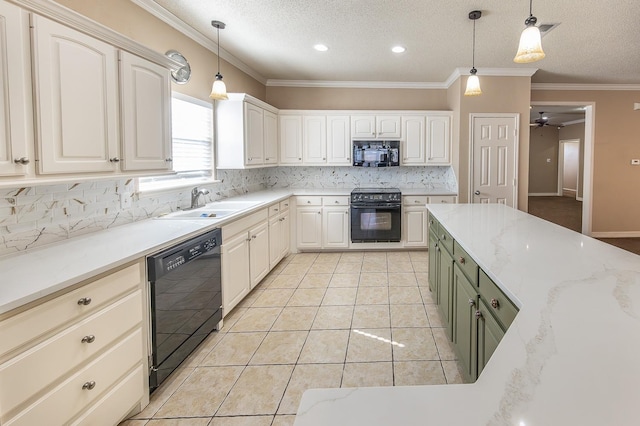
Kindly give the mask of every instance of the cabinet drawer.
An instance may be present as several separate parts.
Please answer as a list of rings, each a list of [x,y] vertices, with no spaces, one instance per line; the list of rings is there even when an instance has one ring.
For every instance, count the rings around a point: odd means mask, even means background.
[[[349,204],[349,196],[324,196],[323,198],[322,196],[324,206],[348,206]]]
[[[269,217],[272,217],[278,215],[281,210],[280,205],[281,204],[277,203],[273,205],[268,207],[268,213]]]
[[[474,286],[478,287],[478,272],[479,268],[477,264],[469,254],[456,242],[454,242],[453,256],[455,261],[463,272]]]
[[[281,212],[289,209],[290,205],[290,199],[286,199],[288,200],[284,200],[279,203],[280,209]]]
[[[0,366],[0,405],[5,411],[10,411],[63,376],[69,371],[111,345],[116,339],[142,322],[142,292],[139,290],[92,316],[69,328]],[[91,336],[95,337],[89,342],[82,342]]]
[[[490,310],[499,321],[506,331],[519,311],[497,286],[486,274],[484,271],[480,270],[479,277],[479,292],[481,296],[486,302]]]
[[[403,199],[403,204],[407,206],[416,205],[423,207],[428,203],[428,197],[426,196],[404,196]]]
[[[141,364],[143,353],[142,332],[140,328],[132,333],[104,354],[53,389],[33,404],[13,418],[2,424],[11,425],[23,425],[66,424],[82,410],[96,400],[115,384],[119,382],[121,378],[137,364]],[[84,385],[94,381],[94,387],[90,389],[83,389]],[[142,390],[143,380],[137,383]],[[130,405],[136,402],[131,400]]]
[[[0,322],[0,358],[9,352],[25,344],[29,344],[39,337],[75,319],[97,311],[110,301],[121,295],[138,287],[144,279],[144,274],[141,261],[90,283],[82,287]],[[83,304],[80,300],[91,300],[87,305]]]
[[[321,206],[322,204],[323,197],[317,196],[297,196],[296,198],[296,202],[298,206]]]
[[[456,196],[430,196],[429,199],[429,203],[435,204],[446,203],[456,203]]]
[[[454,239],[453,238],[444,227],[440,225],[439,227],[438,225],[438,237],[440,240],[440,246],[446,248],[449,252],[449,253],[453,254]]]
[[[433,232],[436,237],[439,238],[440,226],[439,222],[435,218],[431,213],[430,211],[428,214],[428,224],[430,232]]]

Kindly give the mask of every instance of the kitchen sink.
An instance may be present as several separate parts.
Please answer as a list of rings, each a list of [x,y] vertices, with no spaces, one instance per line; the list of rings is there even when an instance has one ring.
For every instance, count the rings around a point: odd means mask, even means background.
[[[238,211],[237,209],[211,209],[207,208],[205,209],[201,209],[186,211],[181,211],[172,213],[162,216],[158,217],[158,219],[218,219],[234,213]]]
[[[258,201],[240,201],[236,200],[234,201],[230,201],[218,200],[206,207],[211,209],[211,207],[215,208],[235,210],[239,210],[249,208],[258,204]]]

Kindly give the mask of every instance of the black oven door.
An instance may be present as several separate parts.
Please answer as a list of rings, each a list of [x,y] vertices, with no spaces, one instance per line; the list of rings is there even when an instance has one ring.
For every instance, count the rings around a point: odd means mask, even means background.
[[[399,242],[401,239],[401,208],[400,204],[390,204],[383,206],[351,206],[351,242]]]

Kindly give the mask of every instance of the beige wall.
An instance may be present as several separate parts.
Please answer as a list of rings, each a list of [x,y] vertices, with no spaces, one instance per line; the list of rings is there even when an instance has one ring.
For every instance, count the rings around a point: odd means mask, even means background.
[[[543,91],[535,90],[531,93],[532,101],[577,102],[595,102],[593,159],[592,226],[593,232],[640,232],[640,166],[630,166],[631,158],[640,158],[640,111],[633,111],[633,103],[640,101],[640,92],[636,91]]]
[[[280,109],[336,110],[343,109],[396,110],[448,110],[447,91],[443,89],[387,89],[331,88],[279,87],[267,86],[267,102]]]
[[[559,130],[553,126],[546,126],[542,127],[530,127],[529,169],[529,194],[557,194],[558,186],[558,160],[559,138]],[[546,161],[550,158],[550,162]]]
[[[60,4],[69,8],[106,26],[123,35],[128,37],[149,48],[161,53],[172,49],[181,52],[189,61],[192,71],[191,81],[183,85],[172,84],[172,90],[192,96],[207,101],[217,69],[217,56],[213,53],[128,0],[55,0]],[[260,99],[265,100],[266,94],[265,86],[251,77],[224,61],[221,61],[221,69],[228,92],[241,92],[248,93]]]
[[[528,210],[529,140],[528,121],[530,105],[531,82],[529,77],[494,77],[480,76],[480,80],[483,94],[476,97],[465,97],[463,94],[466,87],[466,77],[462,77],[458,84],[452,85],[449,89],[450,93],[448,97],[449,101],[456,98],[460,98],[459,119],[459,160],[457,173],[459,188],[459,196],[460,202],[469,202],[469,154],[470,140],[469,119],[470,113],[517,113],[520,118],[518,172],[518,208],[524,211]]]
[[[582,198],[583,194],[584,168],[584,151],[585,129],[585,123],[579,123],[572,125],[566,126],[560,129],[559,134],[559,140],[569,140],[576,139],[580,140],[579,161],[578,188],[578,198]]]

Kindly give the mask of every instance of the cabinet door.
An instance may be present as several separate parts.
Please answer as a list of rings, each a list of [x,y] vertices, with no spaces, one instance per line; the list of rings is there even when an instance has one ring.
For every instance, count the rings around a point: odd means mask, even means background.
[[[274,268],[282,258],[282,221],[280,215],[274,217],[269,220],[269,260],[270,268]]]
[[[326,248],[346,248],[349,244],[349,211],[348,207],[323,207],[323,223],[322,225],[323,235],[322,247]]]
[[[403,207],[404,215],[404,219],[402,223],[405,231],[404,240],[404,246],[411,247],[427,247],[428,243],[427,228],[427,212],[426,208],[416,207]]]
[[[303,121],[303,164],[326,164],[326,116],[304,116]]]
[[[291,229],[290,212],[286,211],[280,214],[280,219],[282,223],[281,226],[281,248],[282,250],[281,255],[281,259],[287,256],[290,252],[290,243]]]
[[[327,116],[327,164],[336,165],[351,165],[351,150],[350,125],[349,116]]]
[[[280,140],[280,164],[302,164],[302,116],[298,115],[285,115],[283,116],[279,116]]]
[[[264,221],[264,223],[254,228],[249,231],[250,240],[249,244],[250,248],[250,252],[249,256],[250,262],[250,274],[251,288],[255,287],[268,273],[270,271],[269,240],[268,223]]]
[[[322,244],[322,212],[320,207],[299,207],[296,212],[297,240],[297,248],[321,248]]]
[[[478,377],[482,371],[503,337],[505,333],[497,321],[492,314],[484,299],[480,298],[480,308],[481,316],[477,318],[478,324],[478,349],[477,353],[478,359],[478,369],[477,373]]]
[[[264,161],[264,118],[263,109],[249,103],[245,103],[244,107],[245,113],[245,165],[261,165]]]
[[[248,234],[244,232],[224,242],[221,249],[222,267],[222,284],[223,306],[223,315],[227,315],[245,296],[250,291],[249,258],[249,251]]]
[[[34,65],[36,88],[36,108],[39,156],[40,173],[109,172],[117,170],[119,130],[118,119],[117,52],[114,47],[67,27],[33,14],[34,38]]]
[[[269,111],[264,110],[264,156],[265,154],[264,163],[267,164],[278,164],[278,146],[277,115]]]
[[[376,117],[376,122],[377,138],[382,139],[391,139],[389,138],[398,139],[401,137],[401,117],[397,115],[385,115]]]
[[[451,161],[450,153],[451,149],[451,117],[447,115],[448,116],[427,116],[427,164],[438,164],[449,165]]]
[[[437,237],[434,232],[429,232],[428,259],[428,278],[429,288],[433,294],[434,301],[438,302],[438,293],[439,285],[438,287],[439,275],[439,261],[440,255],[438,245],[438,241]]]
[[[0,176],[16,176],[28,174],[34,165],[27,166],[27,161],[33,164],[31,156],[33,144],[33,136],[30,64],[29,31],[28,14],[18,7],[9,3],[2,1],[0,7],[0,62],[3,66],[3,70],[0,74],[0,135]]]
[[[400,152],[403,165],[426,165],[426,155],[425,118],[424,116],[402,116],[402,130],[404,137],[404,152]]]
[[[171,100],[169,70],[139,57],[126,52],[120,52],[121,90],[121,111],[123,136],[122,147],[122,169],[127,171],[138,170],[168,170],[172,169],[171,150],[172,145],[171,134],[171,119],[170,104]]]
[[[453,258],[449,252],[438,242],[438,248],[439,256],[437,292],[438,296],[437,302],[443,317],[446,326],[446,330],[451,340],[453,340],[454,307],[453,296]]]
[[[459,355],[459,359],[465,378],[469,381],[475,381],[477,377],[477,321],[475,315],[477,309],[478,299],[478,295],[476,290],[458,266],[454,265],[453,273],[454,299],[454,303],[453,340]]]
[[[351,117],[351,137],[358,139],[372,139],[376,137],[376,119],[374,115],[355,115]]]

